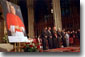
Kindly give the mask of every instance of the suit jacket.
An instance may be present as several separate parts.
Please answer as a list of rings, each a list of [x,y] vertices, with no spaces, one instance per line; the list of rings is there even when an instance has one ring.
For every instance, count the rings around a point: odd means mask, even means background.
[[[47,30],[48,37],[49,39],[51,35],[52,37],[52,32],[48,30],[48,32]]]
[[[58,38],[62,38],[61,32],[57,31],[57,34]]]
[[[47,30],[43,30],[41,34],[41,38],[47,38],[44,36],[48,36]]]
[[[53,30],[52,31],[52,37],[55,38],[56,38],[57,34],[57,32]]]

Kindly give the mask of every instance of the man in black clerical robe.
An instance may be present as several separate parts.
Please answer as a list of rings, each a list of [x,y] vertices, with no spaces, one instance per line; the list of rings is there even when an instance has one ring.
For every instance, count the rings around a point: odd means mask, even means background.
[[[47,35],[48,37],[47,31],[47,27],[42,31],[41,36],[42,40],[43,50],[47,50],[48,49],[47,44]]]
[[[48,31],[48,43],[49,49],[52,49],[52,44],[53,46],[52,40],[52,36],[51,27],[49,27],[47,33]]]

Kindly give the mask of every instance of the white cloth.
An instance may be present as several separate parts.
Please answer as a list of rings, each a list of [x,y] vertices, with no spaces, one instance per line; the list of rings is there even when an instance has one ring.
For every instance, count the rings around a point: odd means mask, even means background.
[[[21,27],[22,31],[23,32],[15,31],[15,26],[13,25],[10,26],[11,36],[8,36],[9,42],[13,43],[16,42],[30,42],[32,41],[28,40],[29,39],[25,36],[24,35],[25,30],[24,27]]]
[[[15,26],[11,25],[10,27],[11,35],[14,36],[24,36],[24,33],[22,33],[26,31],[25,30],[23,27],[21,27],[23,32],[15,31]]]

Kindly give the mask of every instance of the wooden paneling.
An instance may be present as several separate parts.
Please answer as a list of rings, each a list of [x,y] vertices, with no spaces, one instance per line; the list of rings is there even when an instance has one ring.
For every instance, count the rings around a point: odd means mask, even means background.
[[[4,20],[1,14],[0,16],[0,43],[4,42],[3,41],[3,39],[2,39],[4,35]],[[4,12],[3,11],[1,5],[0,6],[0,13]]]

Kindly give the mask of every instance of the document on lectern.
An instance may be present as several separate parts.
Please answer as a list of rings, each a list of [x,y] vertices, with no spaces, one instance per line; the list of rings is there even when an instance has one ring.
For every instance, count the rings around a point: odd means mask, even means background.
[[[27,37],[19,36],[20,37],[14,36],[8,36],[9,42],[12,43],[23,42],[29,42],[28,38]]]

